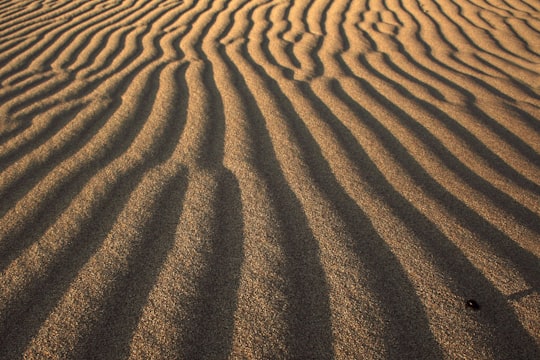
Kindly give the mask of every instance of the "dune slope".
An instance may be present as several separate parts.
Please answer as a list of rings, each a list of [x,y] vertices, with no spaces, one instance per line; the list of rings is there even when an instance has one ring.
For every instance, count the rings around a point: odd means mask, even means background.
[[[0,0],[0,359],[129,358],[199,358],[540,359],[540,2],[531,0],[39,0]]]

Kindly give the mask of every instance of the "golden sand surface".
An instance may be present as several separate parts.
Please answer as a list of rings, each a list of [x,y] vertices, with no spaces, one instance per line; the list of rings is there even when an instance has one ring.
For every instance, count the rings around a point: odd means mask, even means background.
[[[0,0],[0,359],[540,359],[540,0]]]

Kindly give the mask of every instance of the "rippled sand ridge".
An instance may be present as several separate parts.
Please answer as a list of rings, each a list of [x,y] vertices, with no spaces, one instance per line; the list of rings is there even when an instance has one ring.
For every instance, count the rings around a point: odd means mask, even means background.
[[[529,0],[0,0],[0,359],[536,359],[540,358],[540,1]]]

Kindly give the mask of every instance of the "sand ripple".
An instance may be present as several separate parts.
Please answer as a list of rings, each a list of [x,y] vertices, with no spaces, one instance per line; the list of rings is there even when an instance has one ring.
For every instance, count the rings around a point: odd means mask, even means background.
[[[145,359],[196,358],[534,359],[540,355],[540,2],[533,0],[87,0],[0,0],[0,359],[131,358]],[[480,304],[478,309],[465,305],[470,298]]]

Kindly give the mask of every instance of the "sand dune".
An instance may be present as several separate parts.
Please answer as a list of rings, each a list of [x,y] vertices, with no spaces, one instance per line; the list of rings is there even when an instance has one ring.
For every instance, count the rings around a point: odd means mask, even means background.
[[[540,359],[540,3],[535,0],[75,0],[0,0],[0,359],[126,358],[149,359],[196,358],[417,359]],[[479,303],[479,310],[465,304],[470,298]]]

